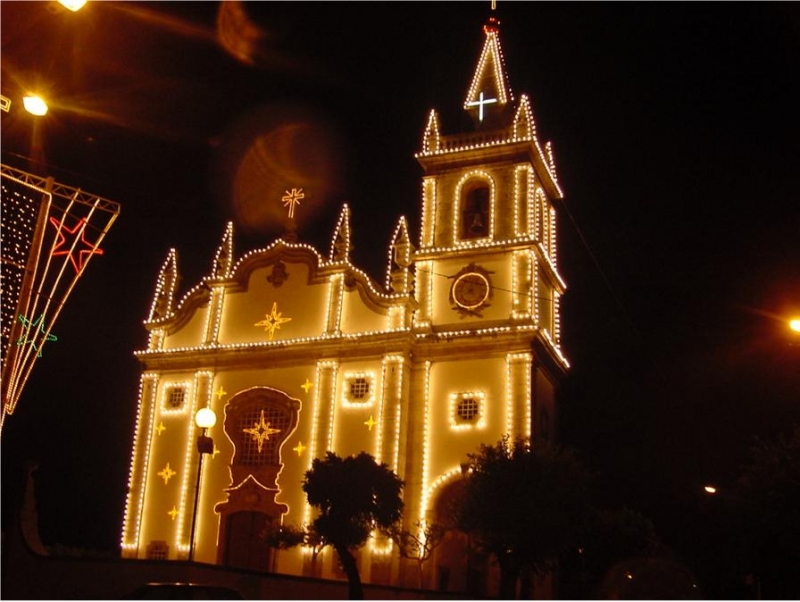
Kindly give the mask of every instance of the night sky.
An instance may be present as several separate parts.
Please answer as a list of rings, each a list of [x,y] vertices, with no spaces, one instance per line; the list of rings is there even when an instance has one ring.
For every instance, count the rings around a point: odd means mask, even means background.
[[[146,345],[144,321],[159,269],[171,247],[177,248],[184,292],[207,274],[228,219],[237,221],[236,255],[269,243],[282,232],[282,224],[249,222],[235,202],[233,173],[250,141],[302,124],[279,173],[249,172],[244,181],[263,188],[266,203],[314,170],[325,175],[299,221],[298,240],[314,244],[325,255],[342,202],[351,205],[355,264],[383,283],[387,245],[398,217],[406,214],[417,239],[422,171],[414,159],[430,108],[439,110],[444,134],[464,126],[462,105],[482,44],[490,2],[244,3],[252,30],[226,16],[222,38],[239,42],[239,60],[216,40],[218,2],[94,2],[75,15],[50,2],[2,2],[2,94],[17,102],[2,117],[2,161],[121,203],[121,214],[69,300],[16,410],[2,432],[3,519],[21,487],[21,461],[35,458],[43,541],[113,551],[119,542],[140,373],[133,351]],[[559,206],[559,265],[569,288],[563,302],[563,347],[573,367],[562,391],[561,440],[582,452],[609,503],[628,505],[654,518],[657,530],[667,539],[676,514],[706,483],[729,484],[753,436],[771,437],[800,421],[800,341],[793,343],[784,319],[800,312],[800,204],[796,179],[800,171],[800,113],[796,94],[800,70],[800,4],[791,3],[563,3],[500,2],[501,41],[513,91],[530,95],[540,139],[552,141],[564,200]],[[43,164],[33,164],[32,117],[20,111],[20,91],[36,83],[47,87],[52,109],[41,123]]]

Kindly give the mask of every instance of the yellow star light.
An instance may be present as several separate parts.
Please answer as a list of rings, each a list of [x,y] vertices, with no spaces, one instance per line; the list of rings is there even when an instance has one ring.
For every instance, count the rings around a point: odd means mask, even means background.
[[[178,511],[174,504],[173,507],[169,512],[168,510],[167,514],[170,515],[173,521],[175,520],[178,514]]]
[[[220,452],[220,451],[216,445],[214,445],[214,447],[213,451],[211,455],[212,459],[216,457]]]
[[[286,318],[282,317],[281,312],[277,312],[277,302],[274,302],[270,314],[266,314],[265,319],[259,322],[255,323],[255,326],[265,326],[265,332],[269,332],[269,341],[274,338],[275,331],[279,329],[282,324],[291,321],[293,318]]]
[[[371,414],[368,420],[364,422],[364,425],[368,426],[368,430],[372,431],[370,430],[378,423],[374,420],[372,415]]]
[[[314,386],[312,382],[310,382],[308,378],[307,378],[305,382],[301,387],[305,390],[305,391],[307,395],[310,390],[313,386]]]
[[[164,469],[157,473],[157,475],[164,479],[165,486],[168,483],[169,479],[177,474],[176,472],[171,469],[168,462]]]
[[[306,447],[301,443],[303,442],[299,442],[298,445],[293,448],[293,452],[294,450],[300,457],[302,454],[304,450],[305,452]]]
[[[243,432],[252,435],[254,441],[257,441],[258,447],[258,452],[261,453],[263,447],[263,443],[268,440],[270,435],[281,432],[280,430],[271,428],[271,423],[265,421],[264,410],[261,410],[260,417],[260,421],[251,428],[243,429]]]
[[[164,430],[165,432],[166,428],[163,424],[163,421],[159,423],[155,430],[157,431],[158,435],[161,435]]]
[[[218,390],[217,390],[215,394],[218,399],[220,399],[226,395],[227,393],[221,385]]]

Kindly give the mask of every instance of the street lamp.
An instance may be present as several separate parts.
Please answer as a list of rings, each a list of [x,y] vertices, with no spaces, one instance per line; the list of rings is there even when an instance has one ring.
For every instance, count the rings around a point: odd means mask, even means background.
[[[790,320],[789,321],[789,328],[793,331],[799,333],[800,333],[800,318],[794,318]]]
[[[199,455],[197,470],[190,539],[189,558],[191,562],[194,558],[195,538],[197,514],[203,458],[203,454],[213,454],[214,447],[213,438],[207,435],[207,429],[212,428],[216,422],[216,413],[210,408],[207,407],[199,409],[195,415],[195,422],[197,427],[203,430],[197,439],[197,447]]]
[[[48,111],[48,106],[45,100],[35,94],[28,94],[23,97],[23,108],[31,114],[37,116],[44,116]]]
[[[87,0],[58,0],[57,2],[66,8],[71,11],[76,12],[83,8],[87,2]]]

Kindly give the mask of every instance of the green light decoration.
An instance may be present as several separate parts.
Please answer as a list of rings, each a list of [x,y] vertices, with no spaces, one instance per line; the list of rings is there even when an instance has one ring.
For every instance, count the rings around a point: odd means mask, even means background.
[[[45,331],[43,322],[44,314],[41,314],[37,319],[32,322],[22,315],[19,315],[19,320],[27,329],[25,333],[17,339],[17,346],[30,344],[37,353],[37,357],[42,357],[41,347],[44,342],[52,342],[58,340],[56,335],[49,333]],[[33,337],[28,336],[32,328],[46,335],[41,344],[37,347],[35,333]]]

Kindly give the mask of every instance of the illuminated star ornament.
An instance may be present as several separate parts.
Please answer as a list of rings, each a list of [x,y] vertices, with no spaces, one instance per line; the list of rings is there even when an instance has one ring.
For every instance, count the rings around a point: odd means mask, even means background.
[[[286,318],[282,317],[281,312],[277,312],[277,302],[274,302],[272,308],[271,313],[266,315],[264,320],[255,323],[255,326],[265,326],[265,332],[269,332],[269,341],[274,338],[275,331],[279,329],[282,324],[291,321],[293,318]]]
[[[94,254],[102,255],[104,251],[85,239],[86,222],[86,218],[81,218],[75,226],[71,229],[66,226],[63,221],[60,221],[53,217],[49,217],[49,221],[56,229],[56,234],[57,238],[53,247],[52,256],[67,255],[77,273],[81,271],[88,257]],[[68,239],[65,233],[74,241],[68,244]],[[84,248],[76,248],[77,244],[83,245]],[[75,240],[79,235],[81,240]],[[77,252],[77,260],[75,255]]]
[[[37,357],[42,357],[41,344],[37,347],[35,339],[35,333],[32,337],[28,335],[32,330],[45,333],[43,321],[44,315],[42,314],[37,319],[32,322],[23,316],[22,315],[18,316],[19,320],[27,329],[25,333],[17,339],[16,343],[18,346],[28,344],[32,346],[37,352]],[[57,335],[47,333],[43,342],[53,341],[57,341]]]
[[[289,208],[288,217],[293,219],[295,207],[300,204],[300,199],[303,199],[305,196],[302,188],[298,189],[292,187],[291,191],[286,190],[285,196],[281,199],[284,206]]]
[[[227,393],[221,385],[218,390],[217,390],[215,394],[218,399],[220,399],[226,395]]]
[[[256,441],[258,446],[258,452],[261,453],[264,442],[269,440],[270,435],[275,434],[281,431],[278,429],[271,428],[271,423],[265,421],[264,410],[261,410],[260,417],[260,421],[251,428],[247,428],[243,429],[243,432],[251,435],[254,441]]]
[[[307,378],[304,384],[300,386],[302,387],[307,394],[313,386],[313,383]]]
[[[372,429],[377,423],[374,419],[372,415],[371,414],[368,420],[364,422],[364,425],[368,426],[368,430],[372,431]]]
[[[303,442],[298,442],[297,446],[295,446],[292,450],[296,452],[298,456],[301,456],[304,451],[305,451],[306,447],[301,443]]]
[[[168,462],[164,468],[156,474],[164,479],[165,486],[168,483],[169,479],[176,475],[177,473],[171,469],[171,468]]]
[[[173,521],[175,520],[178,514],[178,510],[174,504],[173,507],[169,512],[168,510],[167,514],[170,515]]]
[[[158,435],[161,435],[164,430],[166,430],[166,428],[163,424],[163,421],[159,423],[155,430],[157,431]]]

